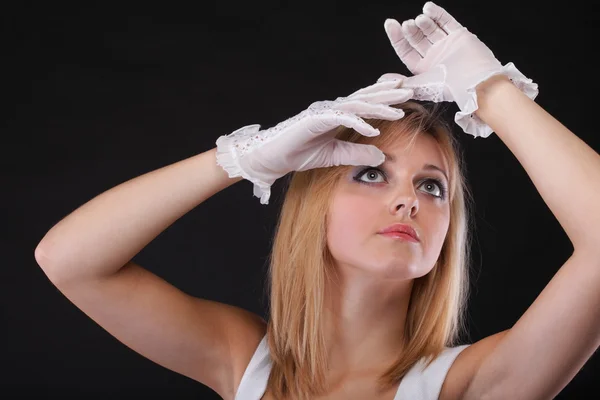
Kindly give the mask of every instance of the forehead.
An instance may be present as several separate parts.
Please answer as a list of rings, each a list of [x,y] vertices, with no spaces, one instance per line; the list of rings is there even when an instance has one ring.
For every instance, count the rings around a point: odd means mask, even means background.
[[[425,134],[420,134],[413,137],[406,137],[400,138],[392,143],[388,143],[378,146],[386,155],[386,162],[393,163],[400,163],[404,165],[411,164],[419,164],[419,167],[425,163],[433,164],[447,171],[448,167],[445,157],[438,142],[431,135]]]

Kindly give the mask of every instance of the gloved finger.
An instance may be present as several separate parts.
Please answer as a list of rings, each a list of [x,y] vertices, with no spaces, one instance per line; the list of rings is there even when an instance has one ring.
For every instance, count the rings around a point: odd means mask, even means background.
[[[390,81],[398,80],[402,80],[403,83],[405,78],[405,76],[400,74],[394,73],[385,73],[387,74],[383,74],[380,78],[378,78],[377,82]]]
[[[417,65],[421,61],[422,57],[405,38],[400,23],[394,19],[387,19],[384,24],[384,28],[393,48],[400,59],[410,71],[414,73]]]
[[[431,18],[421,13],[415,20],[416,25],[420,28],[429,41],[433,44],[445,38],[447,35]]]
[[[405,88],[400,88],[398,89],[394,89],[371,93],[355,96],[347,100],[357,101],[361,101],[369,103],[386,104],[386,105],[403,103],[411,98],[413,94],[413,90]],[[346,104],[343,102],[336,106],[336,108],[340,105]]]
[[[404,111],[400,109],[381,104],[372,104],[359,101],[350,101],[335,108],[352,113],[362,118],[368,118],[388,120],[392,121],[400,119],[404,116]]]
[[[335,139],[329,144],[333,150],[328,158],[328,166],[350,165],[355,166],[372,166],[374,167],[382,164],[385,160],[385,156],[382,151],[373,145],[367,144],[361,144]]]
[[[348,98],[363,94],[378,92],[384,90],[388,90],[396,88],[400,86],[402,82],[402,79],[398,79],[396,80],[388,80],[380,82],[374,84],[358,90],[351,94],[352,95],[347,96]]]
[[[352,129],[365,136],[370,137],[378,136],[381,132],[367,123],[361,118],[352,113],[341,110],[332,109],[320,114],[315,115],[305,120],[303,128],[316,135],[319,135],[327,133],[340,126],[345,126]]]
[[[344,113],[341,115],[335,113],[337,121],[337,126],[342,125],[352,129],[363,135],[368,137],[377,136],[381,133],[379,130],[373,127],[361,118],[353,114]]]
[[[429,17],[439,25],[445,32],[449,34],[463,27],[462,25],[456,21],[454,17],[449,14],[445,9],[429,1],[424,5],[423,10],[424,14]]]
[[[413,89],[414,93],[412,99],[417,100],[433,101],[434,102],[451,101],[452,98],[447,97],[452,94],[445,94],[444,90],[445,86],[446,69],[444,65],[437,65],[420,74],[415,75],[406,79],[402,87],[406,88]]]
[[[422,57],[426,55],[428,50],[431,48],[431,43],[427,39],[423,32],[416,24],[414,20],[410,19],[403,22],[402,25],[402,31],[406,39],[411,45],[411,46],[417,50]]]

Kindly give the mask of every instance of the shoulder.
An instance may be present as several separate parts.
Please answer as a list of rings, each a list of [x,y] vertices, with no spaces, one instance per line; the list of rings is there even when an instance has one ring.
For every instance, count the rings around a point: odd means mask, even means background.
[[[446,376],[439,395],[439,400],[453,400],[460,399],[467,389],[473,377],[484,359],[493,350],[500,340],[509,330],[505,330],[482,339],[461,351],[451,366]]]

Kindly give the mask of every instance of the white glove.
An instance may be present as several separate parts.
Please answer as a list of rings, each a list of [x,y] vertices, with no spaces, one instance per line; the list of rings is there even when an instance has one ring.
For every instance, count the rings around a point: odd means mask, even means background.
[[[492,76],[502,74],[508,76],[515,85],[533,100],[538,95],[538,85],[527,78],[511,63],[502,66],[490,49],[442,8],[429,1],[423,7],[423,13],[414,20],[405,20],[401,26],[394,18],[386,20],[384,27],[391,43],[400,59],[415,76],[408,78],[398,74],[384,74],[379,81],[389,78],[404,79],[403,87],[414,88],[416,100],[443,101],[455,101],[460,109],[455,116],[455,122],[467,133],[477,137],[487,137],[494,131],[473,113],[478,109],[475,87]]]
[[[405,102],[413,96],[413,90],[398,88],[402,82],[398,80],[378,83],[359,90],[345,98],[341,97],[333,101],[322,101],[311,104],[307,110],[267,130],[260,130],[260,125],[251,125],[243,127],[230,134],[217,139],[217,162],[228,174],[230,178],[241,176],[254,184],[253,194],[260,199],[261,204],[268,204],[272,184],[279,178],[292,171],[298,171],[342,165],[361,165],[376,166],[382,164],[385,159],[383,152],[373,145],[352,143],[335,139],[336,128],[341,125],[353,129],[362,135],[370,137],[379,135],[379,131],[367,123],[361,118],[375,118],[393,121],[404,117],[404,111],[389,106]]]

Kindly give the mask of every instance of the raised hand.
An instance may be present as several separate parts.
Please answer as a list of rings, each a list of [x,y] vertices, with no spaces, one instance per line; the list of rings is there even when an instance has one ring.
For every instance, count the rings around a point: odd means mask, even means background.
[[[386,20],[384,27],[392,46],[400,59],[415,76],[407,78],[397,74],[386,74],[379,79],[384,80],[391,77],[404,78],[404,87],[411,88],[415,91],[414,98],[420,100],[456,102],[461,111],[456,114],[455,121],[465,132],[477,137],[488,137],[493,131],[474,114],[478,107],[475,92],[476,86],[495,75],[503,74],[508,76],[513,83],[533,99],[538,95],[537,85],[527,78],[510,62],[503,67],[488,47],[444,9],[431,2],[427,2],[423,8],[423,14],[400,23],[393,19]]]
[[[254,195],[260,198],[261,204],[268,204],[271,186],[276,180],[289,172],[343,165],[362,165],[377,166],[384,162],[385,155],[374,145],[352,143],[335,138],[335,128],[342,126],[349,127],[366,136],[377,136],[380,132],[362,119],[373,118],[388,120],[398,120],[404,116],[404,111],[390,106],[405,102],[413,96],[413,90],[400,87],[402,80],[377,83],[357,91],[346,97],[340,97],[333,101],[321,101],[311,104],[307,110],[266,130],[260,130],[260,125],[251,125],[243,127],[230,134],[219,137],[217,141],[217,163],[228,173],[229,177],[241,177],[254,183]]]
[[[429,1],[423,8],[424,13],[413,19],[406,20],[402,25],[395,19],[386,19],[384,26],[385,30],[392,45],[400,59],[412,73],[416,74],[426,71],[422,62],[432,45],[443,40],[451,33],[459,30],[464,27],[442,8]]]

